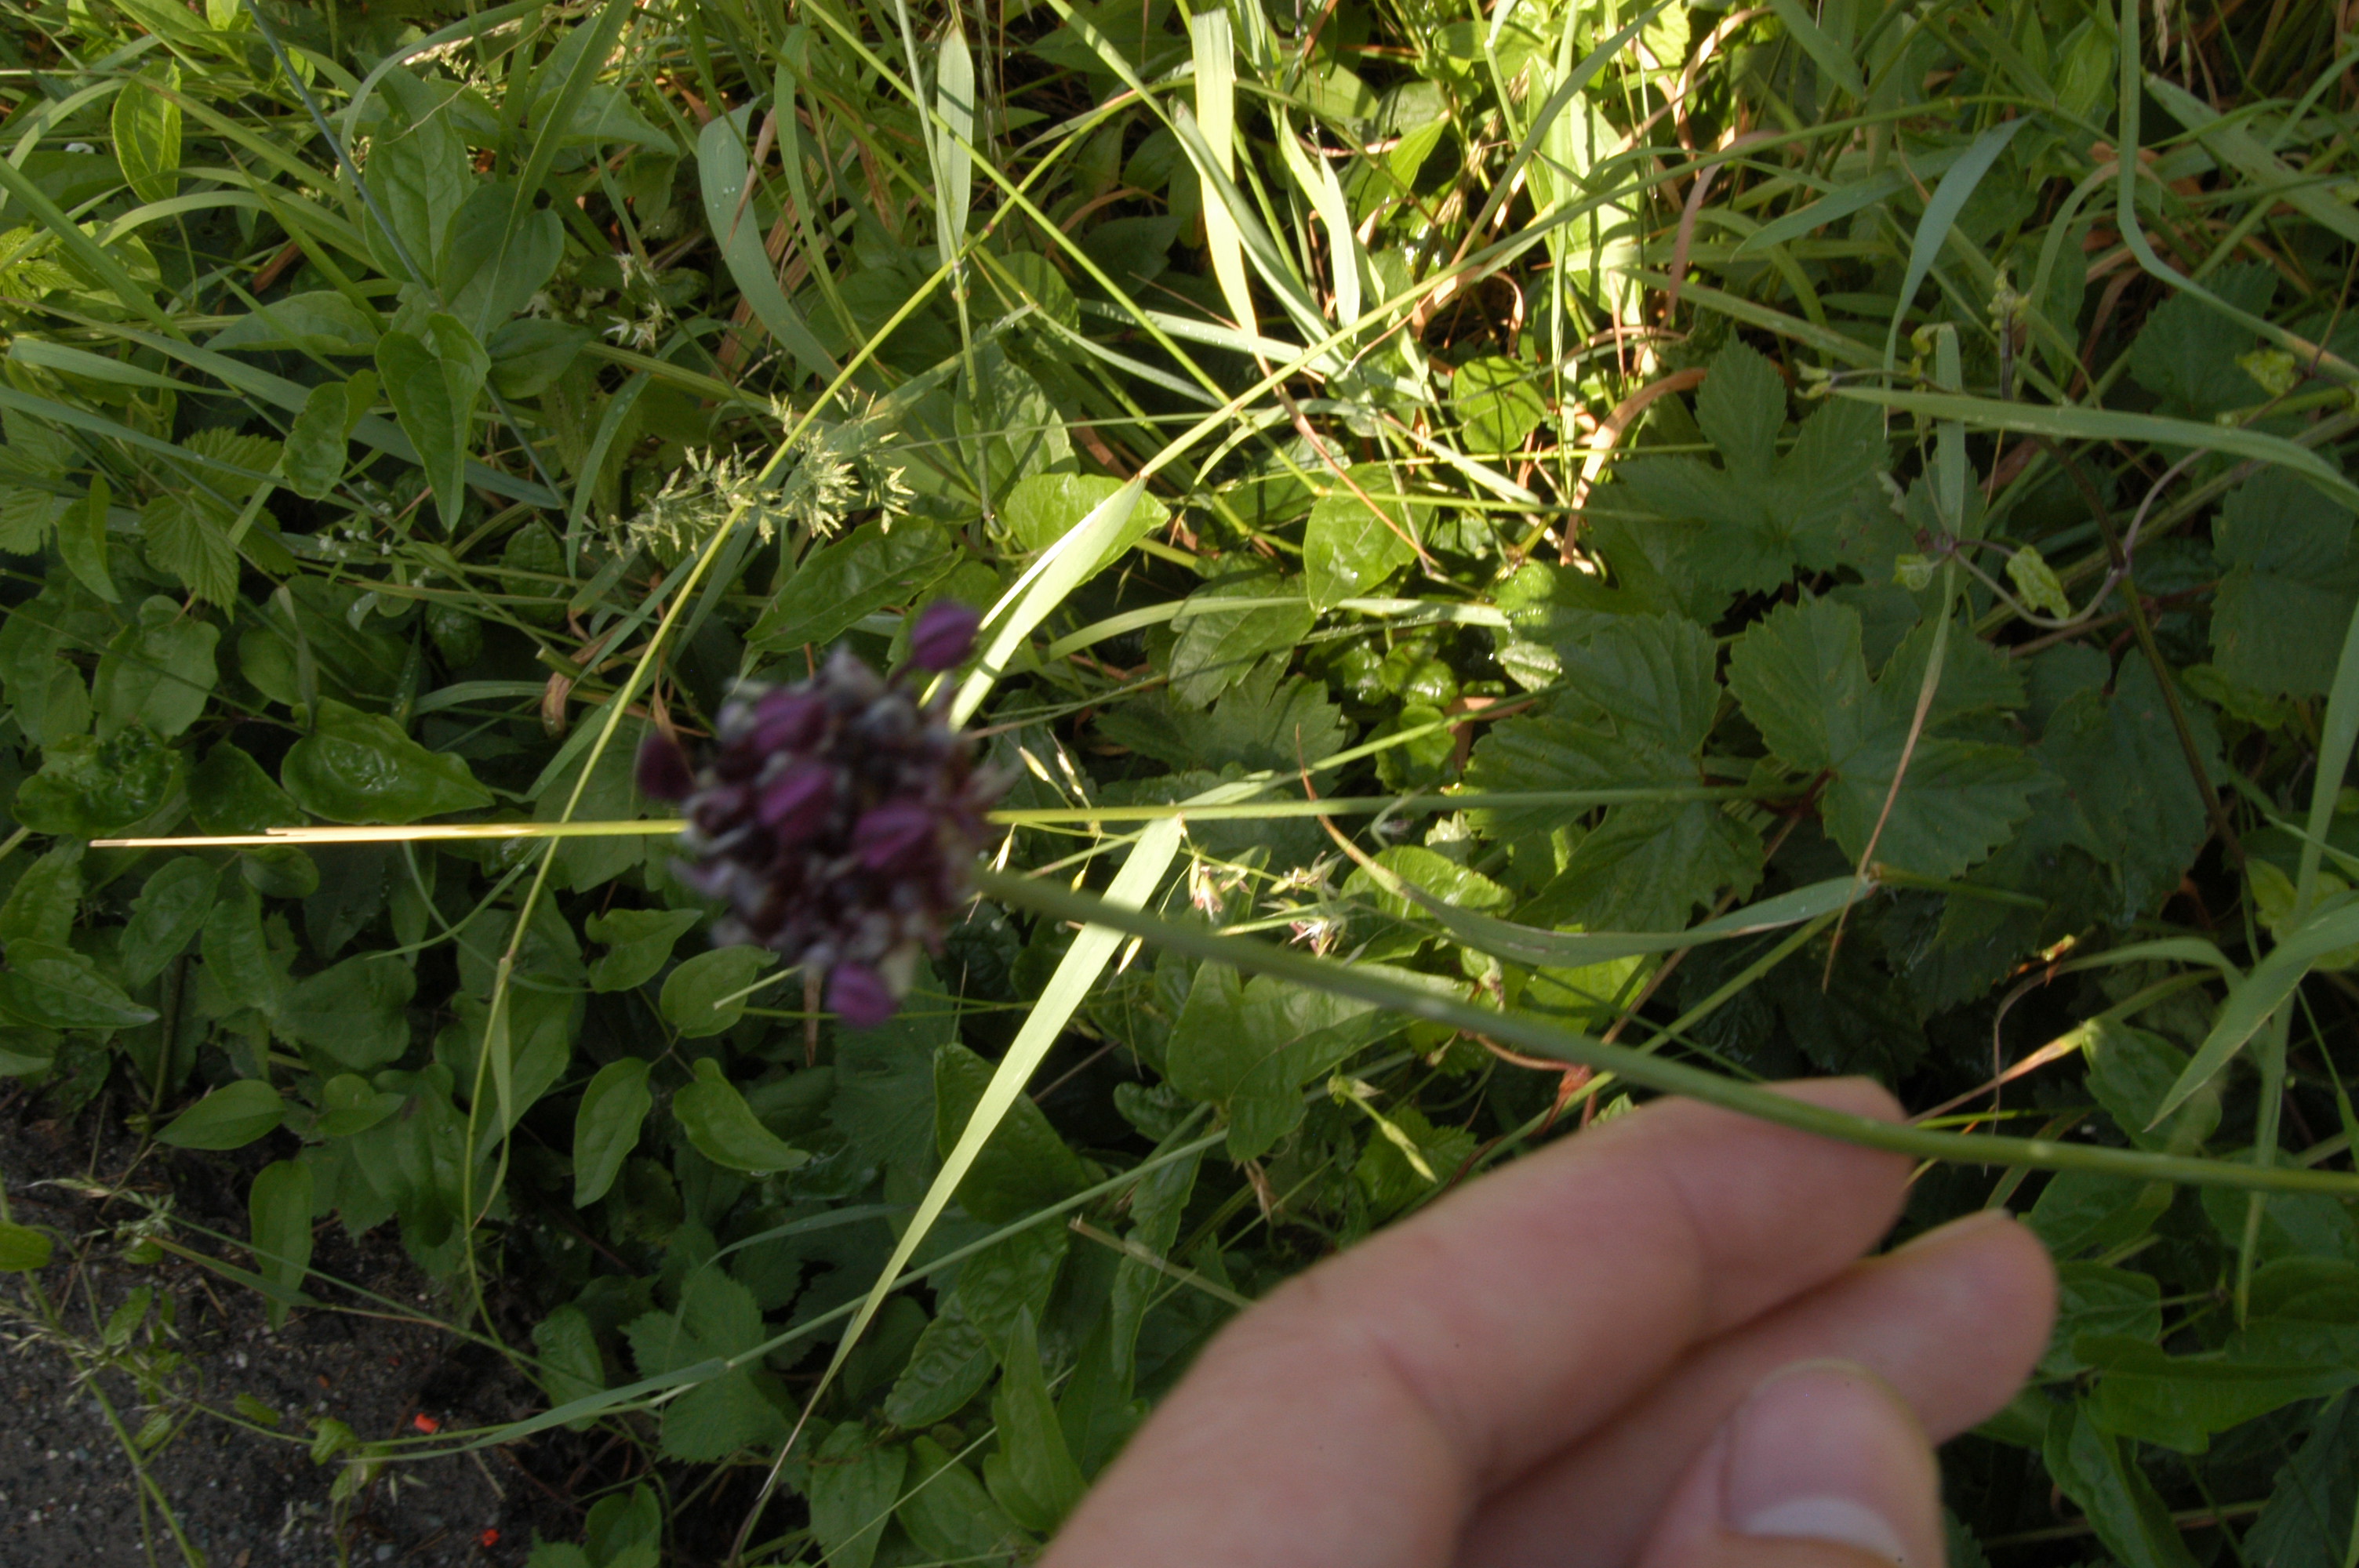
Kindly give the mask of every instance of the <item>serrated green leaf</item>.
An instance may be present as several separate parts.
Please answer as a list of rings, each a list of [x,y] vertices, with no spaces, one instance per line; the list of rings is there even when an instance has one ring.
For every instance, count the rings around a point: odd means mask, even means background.
[[[1244,981],[1226,966],[1206,965],[1199,969],[1167,1046],[1167,1074],[1175,1089],[1219,1108],[1229,1120],[1229,1153],[1239,1160],[1259,1157],[1302,1120],[1301,1089],[1405,1022],[1361,1003],[1266,977]]]
[[[2354,515],[2349,507],[2279,469],[2266,469],[2227,495],[2214,526],[2214,554],[2226,571],[2219,586],[2209,632],[2215,665],[2231,681],[2264,692],[2307,699],[2326,693],[2359,592],[2359,553],[2350,548]]]
[[[1469,452],[1496,458],[1516,452],[1546,416],[1548,404],[1535,383],[1538,371],[1515,360],[1494,356],[1473,359],[1459,366],[1451,382],[1451,404],[1461,421]]]
[[[570,1305],[559,1308],[533,1326],[532,1338],[540,1358],[539,1377],[553,1406],[602,1392],[607,1382],[592,1325],[580,1307]],[[574,1430],[585,1430],[591,1423],[586,1421],[571,1424]]]
[[[642,1376],[651,1377],[749,1352],[766,1337],[760,1312],[747,1288],[714,1265],[693,1271],[682,1284],[677,1314],[651,1313],[634,1320],[623,1329]],[[668,1455],[690,1463],[723,1460],[746,1445],[773,1445],[785,1438],[788,1425],[777,1406],[766,1397],[752,1368],[743,1367],[717,1372],[664,1407],[661,1443]]]
[[[182,583],[190,592],[214,605],[228,606],[235,603],[239,567],[237,554],[225,531],[185,492],[168,491],[147,502],[142,508],[140,526],[149,563]]]

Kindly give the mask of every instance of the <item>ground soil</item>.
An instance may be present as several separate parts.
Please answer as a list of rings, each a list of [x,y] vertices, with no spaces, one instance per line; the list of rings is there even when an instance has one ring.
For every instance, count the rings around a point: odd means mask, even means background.
[[[0,1171],[14,1217],[60,1238],[56,1260],[35,1279],[64,1331],[45,1325],[22,1276],[0,1276],[0,1394],[11,1413],[0,1425],[0,1568],[133,1568],[201,1561],[212,1568],[390,1563],[450,1568],[523,1563],[536,1534],[578,1541],[582,1519],[571,1500],[592,1467],[590,1440],[560,1432],[514,1445],[397,1466],[351,1500],[331,1502],[338,1463],[315,1466],[308,1453],[314,1421],[341,1419],[364,1441],[419,1435],[421,1418],[446,1433],[513,1420],[543,1406],[542,1396],[492,1352],[446,1331],[452,1303],[404,1254],[389,1226],[355,1242],[332,1223],[321,1226],[314,1268],[416,1309],[415,1322],[300,1308],[274,1334],[258,1294],[179,1258],[144,1267],[126,1261],[123,1227],[142,1217],[141,1205],[112,1189],[170,1202],[179,1242],[240,1267],[247,1261],[234,1247],[196,1235],[190,1225],[237,1237],[245,1232],[243,1165],[235,1158],[139,1147],[102,1100],[68,1123],[21,1094],[0,1100]],[[133,1379],[116,1368],[89,1372],[109,1316],[141,1285],[172,1300],[178,1322],[166,1346],[185,1357],[159,1405],[144,1404]],[[279,1414],[277,1432],[264,1433],[201,1413],[144,1460],[148,1506],[125,1442],[158,1408],[233,1410],[243,1394]],[[158,1496],[201,1557],[183,1557],[155,1505]]]

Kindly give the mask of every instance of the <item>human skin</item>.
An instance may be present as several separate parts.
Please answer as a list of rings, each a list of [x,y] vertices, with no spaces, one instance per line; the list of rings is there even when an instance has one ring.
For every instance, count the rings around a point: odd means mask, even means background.
[[[1549,1145],[1291,1281],[1227,1326],[1082,1502],[1043,1559],[1048,1568],[1937,1568],[1943,1562],[1933,1444],[1986,1418],[2010,1400],[2045,1346],[2053,1312],[2053,1272],[2042,1245],[2001,1211],[1973,1215],[1873,1259],[1905,1200],[1908,1160],[1671,1099]],[[1897,1122],[1902,1112],[1880,1087],[1848,1078],[1783,1085],[1792,1097]]]

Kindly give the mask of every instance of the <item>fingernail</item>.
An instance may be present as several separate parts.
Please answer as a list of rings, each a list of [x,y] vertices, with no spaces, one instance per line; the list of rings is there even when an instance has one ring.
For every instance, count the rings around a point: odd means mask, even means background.
[[[1760,1384],[1730,1422],[1722,1495],[1726,1528],[1746,1536],[1814,1540],[1854,1547],[1904,1568],[1939,1568],[1938,1481],[1928,1442],[1904,1401],[1875,1376],[1855,1363],[1813,1360],[1790,1366]]]
[[[1961,1238],[2017,1223],[2011,1212],[2003,1208],[1977,1210],[1916,1236],[1892,1250],[1892,1256],[1923,1248],[1945,1246]]]

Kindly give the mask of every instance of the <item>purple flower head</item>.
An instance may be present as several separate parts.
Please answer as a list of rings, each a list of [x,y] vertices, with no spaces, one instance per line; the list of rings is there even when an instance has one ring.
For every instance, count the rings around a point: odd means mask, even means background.
[[[876,970],[857,963],[842,963],[831,969],[826,992],[827,1006],[851,1026],[863,1029],[878,1027],[888,1021],[897,1010],[899,1000]]]
[[[693,768],[678,749],[642,752],[639,775],[647,793],[682,801],[680,881],[726,905],[715,939],[763,945],[810,975],[827,975],[829,1004],[849,1025],[872,1026],[890,1016],[925,952],[940,951],[945,928],[967,895],[969,871],[989,832],[984,814],[1013,778],[975,763],[973,741],[950,726],[945,704],[920,706],[908,687],[886,682],[857,657],[839,649],[810,679],[781,687],[740,687],[717,714],[716,740]],[[935,653],[971,646],[974,615],[954,605],[956,637],[935,635],[922,644]],[[925,640],[938,605],[926,611],[913,633]]]
[[[853,843],[864,868],[880,872],[906,868],[915,861],[935,835],[938,815],[922,802],[898,799],[876,807],[863,816],[853,829]]]
[[[675,740],[660,731],[650,732],[642,742],[636,760],[635,779],[638,791],[650,798],[670,802],[685,800],[695,787],[695,779],[687,756]]]
[[[939,599],[929,604],[919,614],[910,634],[911,658],[918,667],[929,672],[944,672],[953,668],[965,659],[972,649],[982,618],[975,610],[957,600]]]
[[[782,688],[766,693],[754,705],[752,743],[762,753],[809,749],[821,738],[828,718],[828,703],[823,696],[797,688]]]
[[[825,826],[836,796],[834,771],[822,762],[804,762],[787,768],[762,789],[756,815],[781,846],[798,844],[811,838]]]

